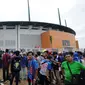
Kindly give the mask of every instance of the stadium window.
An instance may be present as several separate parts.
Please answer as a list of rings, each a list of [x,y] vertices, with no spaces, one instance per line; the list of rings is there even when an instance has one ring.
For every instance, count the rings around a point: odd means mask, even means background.
[[[3,46],[4,42],[3,40],[0,40],[0,46]]]
[[[64,46],[70,46],[70,41],[68,40],[62,40],[63,47]]]
[[[0,30],[4,29],[2,28],[4,27],[0,26]]]
[[[41,30],[47,31],[49,29],[44,29],[44,28]]]
[[[28,29],[28,27],[22,27],[19,29]]]
[[[33,30],[38,30],[40,29],[36,27],[32,27]]]
[[[5,40],[5,46],[15,46],[16,44],[15,40]]]
[[[6,29],[15,29],[15,27],[13,26],[8,26],[10,27],[6,27]]]
[[[3,28],[0,28],[1,31]]]
[[[26,26],[20,26],[20,29],[28,29],[30,27]]]

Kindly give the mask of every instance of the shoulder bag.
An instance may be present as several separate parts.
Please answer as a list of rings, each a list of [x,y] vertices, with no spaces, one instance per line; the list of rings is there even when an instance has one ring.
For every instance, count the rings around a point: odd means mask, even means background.
[[[71,83],[75,85],[75,84],[79,84],[80,79],[80,75],[78,74],[73,74],[70,67],[68,62],[67,61],[67,65],[71,75]]]

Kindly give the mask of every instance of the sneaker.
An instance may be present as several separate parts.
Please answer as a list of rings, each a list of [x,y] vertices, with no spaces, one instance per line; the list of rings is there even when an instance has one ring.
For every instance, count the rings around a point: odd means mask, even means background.
[[[5,84],[10,81],[8,80],[7,80],[3,83]]]
[[[5,80],[0,80],[0,83],[3,83],[4,81]]]
[[[0,85],[5,85],[2,83],[0,83]]]

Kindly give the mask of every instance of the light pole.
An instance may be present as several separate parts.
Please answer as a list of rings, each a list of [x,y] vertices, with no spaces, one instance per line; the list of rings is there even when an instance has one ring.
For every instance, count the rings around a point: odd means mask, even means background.
[[[28,19],[30,23],[30,9],[29,0],[27,0],[28,8]]]
[[[16,26],[17,30],[17,51],[18,49],[18,26]]]
[[[61,20],[59,8],[58,7],[58,11],[59,23],[61,26]]]
[[[67,22],[65,18],[65,25],[67,28]]]

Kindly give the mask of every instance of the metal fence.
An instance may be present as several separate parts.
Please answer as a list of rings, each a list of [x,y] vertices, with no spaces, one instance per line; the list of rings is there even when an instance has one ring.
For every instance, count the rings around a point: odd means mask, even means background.
[[[36,51],[41,51],[41,52],[45,49],[49,50],[50,51],[62,52],[66,52],[73,51],[73,52],[78,51],[84,52],[84,49],[67,49],[61,48],[61,49],[49,48],[28,48],[26,49],[20,49],[20,50],[28,52],[29,51],[38,52]]]

